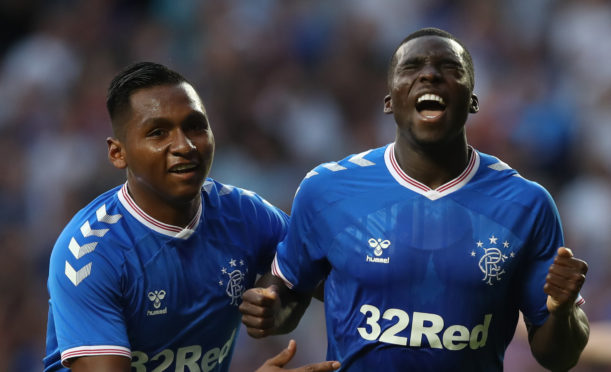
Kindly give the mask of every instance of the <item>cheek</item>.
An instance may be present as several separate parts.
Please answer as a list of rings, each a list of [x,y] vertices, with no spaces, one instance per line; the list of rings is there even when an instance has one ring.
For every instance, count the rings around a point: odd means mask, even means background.
[[[214,154],[215,148],[215,143],[214,138],[211,134],[210,136],[203,137],[203,138],[199,140],[197,145],[196,146],[203,157],[207,157],[212,158]]]

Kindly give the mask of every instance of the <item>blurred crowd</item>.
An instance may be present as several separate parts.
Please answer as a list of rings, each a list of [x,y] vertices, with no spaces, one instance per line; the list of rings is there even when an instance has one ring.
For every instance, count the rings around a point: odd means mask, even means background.
[[[480,97],[480,113],[471,116],[467,124],[471,144],[479,150],[499,156],[526,177],[542,183],[554,196],[564,223],[567,245],[591,266],[582,294],[587,301],[584,307],[592,322],[611,322],[611,195],[611,43],[605,40],[611,33],[611,2],[607,0],[315,0],[309,1],[289,0],[10,0],[0,2],[0,158],[0,254],[0,371],[41,371],[47,314],[46,278],[49,255],[57,235],[73,214],[101,192],[124,181],[124,175],[107,161],[105,138],[111,134],[105,106],[106,90],[112,76],[129,63],[143,59],[167,64],[192,81],[202,95],[218,145],[211,176],[219,181],[251,189],[289,213],[293,195],[303,175],[317,164],[392,142],[395,126],[391,116],[382,115],[387,65],[394,48],[408,33],[425,26],[441,27],[457,35],[473,54],[476,73],[475,93]],[[294,335],[298,344],[297,363],[325,358],[324,314],[320,303],[314,303]],[[288,336],[261,341],[250,340],[243,330],[236,348],[232,372],[247,371],[285,346]],[[509,348],[507,371],[538,371],[520,338]],[[603,371],[611,369],[582,359],[576,371]]]

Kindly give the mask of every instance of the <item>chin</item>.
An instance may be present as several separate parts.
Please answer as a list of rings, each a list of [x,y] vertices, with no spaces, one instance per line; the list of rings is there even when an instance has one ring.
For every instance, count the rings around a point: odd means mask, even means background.
[[[187,203],[192,201],[200,195],[203,182],[198,185],[177,187],[173,190],[171,198],[178,202],[183,203]]]

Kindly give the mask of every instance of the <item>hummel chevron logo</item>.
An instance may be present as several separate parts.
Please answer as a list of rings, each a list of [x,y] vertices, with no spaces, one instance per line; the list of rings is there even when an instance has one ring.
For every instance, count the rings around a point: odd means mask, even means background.
[[[113,224],[117,222],[122,216],[121,214],[111,215],[107,214],[105,205],[102,205],[96,212],[96,216],[98,221],[110,224]]]
[[[311,177],[319,174],[318,172],[311,170],[313,171],[309,171],[305,176],[304,179],[307,179]]]
[[[348,161],[360,166],[363,167],[374,165],[376,164],[364,158],[367,154],[371,152],[371,150],[367,151],[363,152],[352,157],[351,157]]]
[[[251,197],[255,195],[255,193],[254,192],[249,190],[241,189],[241,192],[242,194],[247,196],[251,196]]]
[[[71,238],[71,240],[69,244],[69,249],[76,259],[79,259],[85,255],[93,251],[94,251],[95,247],[97,246],[98,242],[94,242],[82,245],[82,246],[78,244],[74,238]]]
[[[226,185],[223,185],[223,186],[219,192],[217,193],[220,195],[225,195],[231,193],[234,188],[234,187]]]
[[[499,162],[489,165],[488,167],[494,170],[500,171],[510,169],[512,168],[507,164],[501,161],[497,161]]]
[[[330,170],[334,172],[342,170],[345,170],[346,168],[342,166],[335,162],[330,162],[332,163],[326,163],[321,165],[321,166]]]
[[[68,261],[66,261],[65,270],[65,274],[76,287],[80,282],[91,274],[91,268],[92,264],[91,262],[84,266],[84,267],[77,271],[70,265]]]
[[[95,236],[99,237],[103,237],[109,230],[110,229],[92,229],[88,221],[87,221],[81,226],[80,230],[84,237]]]
[[[206,180],[203,185],[203,187],[206,192],[206,193],[210,194],[211,191],[213,186],[213,182]]]

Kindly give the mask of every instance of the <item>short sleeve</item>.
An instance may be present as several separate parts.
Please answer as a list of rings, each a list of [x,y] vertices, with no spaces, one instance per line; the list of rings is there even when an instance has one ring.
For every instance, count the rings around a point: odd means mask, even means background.
[[[283,279],[288,287],[300,291],[312,291],[328,273],[329,267],[325,251],[322,246],[317,224],[320,220],[316,197],[317,185],[306,179],[301,184],[293,203],[288,232],[284,240],[279,244],[272,267],[272,273]]]
[[[254,207],[254,236],[258,236],[259,240],[259,250],[257,260],[257,266],[256,270],[258,274],[264,274],[270,270],[270,265],[274,257],[278,245],[285,237],[288,229],[289,221],[288,215],[284,212],[256,194],[252,194],[250,197]]]
[[[120,355],[131,357],[129,343],[121,303],[121,281],[120,268],[122,264],[111,260],[103,254],[110,248],[118,250],[120,248],[110,246],[107,240],[92,243],[78,242],[72,237],[65,238],[60,237],[51,256],[48,283],[50,299],[49,306],[49,318],[53,323],[57,343],[63,364],[71,358],[89,355]],[[81,253],[89,251],[81,257]]]
[[[548,192],[542,189],[543,195],[533,209],[533,213],[536,213],[535,224],[528,244],[529,251],[522,281],[522,297],[520,303],[520,310],[524,313],[526,323],[537,326],[542,325],[549,315],[546,304],[547,297],[543,289],[548,272],[559,247],[564,245],[563,233],[559,214],[554,202]]]

